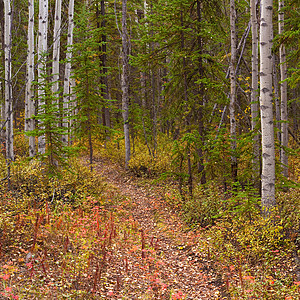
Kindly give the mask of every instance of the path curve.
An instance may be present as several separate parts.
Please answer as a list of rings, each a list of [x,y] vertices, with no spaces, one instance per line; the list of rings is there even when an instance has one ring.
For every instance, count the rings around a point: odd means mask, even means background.
[[[215,274],[212,265],[213,263],[208,260],[207,253],[200,253],[199,236],[195,233],[189,230],[171,210],[160,198],[159,193],[149,187],[144,187],[140,185],[138,180],[127,173],[117,164],[105,159],[97,159],[94,166],[94,170],[102,175],[108,183],[116,187],[119,193],[130,199],[132,203],[129,214],[130,213],[138,224],[145,237],[146,243],[151,243],[162,262],[162,266],[159,271],[163,281],[167,283],[168,291],[165,296],[157,295],[150,298],[143,298],[134,292],[135,288],[133,284],[127,286],[127,292],[133,296],[127,299],[170,299],[170,290],[174,296],[172,299],[188,299],[192,300],[209,299],[223,299],[221,289],[222,283],[220,277]],[[182,292],[186,297],[179,298]]]

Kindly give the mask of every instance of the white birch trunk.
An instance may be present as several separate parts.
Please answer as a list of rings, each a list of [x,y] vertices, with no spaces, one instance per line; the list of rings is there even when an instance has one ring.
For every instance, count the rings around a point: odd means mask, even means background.
[[[61,0],[56,0],[55,7],[55,19],[53,37],[53,48],[52,69],[52,79],[53,83],[52,88],[52,92],[54,96],[58,96],[59,88],[59,69],[60,51],[60,47],[61,25]],[[58,110],[58,97],[56,103]]]
[[[35,107],[34,92],[32,88],[32,83],[34,80],[34,21],[34,0],[28,0],[28,11],[29,15],[28,26],[28,41],[27,64],[27,72],[26,76],[27,76],[25,96],[25,132],[34,130],[35,126],[35,121],[31,118],[35,113]],[[35,145],[35,136],[29,136],[29,156],[31,157],[35,156],[36,152]]]
[[[63,110],[63,126],[67,131],[67,129],[69,125],[68,119],[69,113],[69,108],[70,96],[72,93],[72,85],[73,87],[71,76],[71,63],[72,55],[71,48],[73,44],[73,40],[74,18],[74,0],[70,0],[69,2],[68,15],[68,28],[67,47],[68,49],[66,55],[66,59],[64,79],[64,87]],[[68,144],[68,134],[64,134],[62,138],[62,140],[64,144]]]
[[[273,58],[273,82],[274,94],[275,112],[275,116],[277,132],[276,134],[277,140],[280,144],[281,139],[281,135],[280,130],[281,130],[280,117],[280,104],[279,87],[278,76],[276,66],[276,56],[274,53]]]
[[[257,0],[251,0],[250,4],[251,14],[252,43],[252,56],[251,61],[252,65],[252,69],[251,100],[251,128],[253,132],[257,125],[259,113],[259,108],[258,104],[259,100],[258,85],[258,22],[256,10],[257,8]],[[259,135],[255,133],[253,143],[253,166],[254,180],[256,183],[259,178],[259,168],[260,164],[259,151]]]
[[[125,169],[128,170],[128,165],[130,158],[130,144],[129,121],[129,65],[128,57],[129,51],[128,43],[127,20],[127,0],[122,0],[122,58],[123,70],[121,78],[122,96],[122,103],[123,117],[124,125],[125,147]]]
[[[230,73],[230,83],[231,87],[230,92],[230,103],[229,107],[230,123],[231,147],[232,154],[231,157],[231,162],[232,174],[235,180],[237,176],[237,157],[235,156],[236,146],[236,120],[235,116],[236,94],[236,27],[235,23],[236,21],[235,0],[230,0],[230,21],[231,43],[231,50]]]
[[[39,85],[38,94],[38,105],[39,113],[44,113],[45,111],[43,107],[45,104],[43,97],[43,92],[41,88],[44,83],[45,79],[43,77],[46,73],[46,63],[47,41],[48,19],[48,0],[39,0],[39,13],[38,46],[38,81]],[[38,137],[38,151],[40,154],[44,154],[46,150],[45,134]],[[40,129],[42,130],[44,129],[44,125],[40,122]]]
[[[261,200],[263,213],[268,214],[271,208],[276,205],[275,196],[275,156],[274,133],[273,110],[272,99],[273,101],[272,82],[272,43],[273,29],[272,25],[273,5],[273,0],[262,0],[261,5],[260,41],[260,102],[261,122],[262,144],[262,172],[261,176],[262,190],[262,198]]]
[[[4,0],[4,41],[5,63],[5,108],[6,130],[6,158],[9,163],[14,160],[13,141],[13,118],[12,93],[11,70],[11,58],[12,36],[11,29],[12,21],[11,0]]]
[[[281,118],[281,140],[280,157],[282,168],[282,173],[287,179],[288,175],[288,156],[286,150],[288,146],[288,123],[287,100],[287,80],[286,82],[287,75],[287,71],[286,54],[285,45],[281,44],[279,49],[280,63],[280,93],[281,99],[280,108],[281,114],[280,112]],[[279,13],[278,17],[279,25],[279,34],[282,34],[284,31],[284,10],[283,12],[284,4],[284,0],[279,0]]]

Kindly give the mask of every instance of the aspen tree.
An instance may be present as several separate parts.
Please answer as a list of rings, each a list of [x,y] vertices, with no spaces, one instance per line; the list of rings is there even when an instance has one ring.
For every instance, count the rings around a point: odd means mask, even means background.
[[[45,111],[44,107],[45,103],[43,95],[43,91],[42,87],[45,83],[46,67],[47,41],[48,19],[48,0],[39,0],[39,18],[38,41],[38,82],[39,86],[38,91],[38,105],[39,113],[43,114]],[[38,151],[40,154],[44,154],[46,150],[45,134],[43,132],[38,138]],[[43,122],[40,122],[39,126],[42,131],[44,127]]]
[[[26,80],[25,103],[25,133],[31,131],[35,129],[35,122],[33,118],[32,118],[35,113],[35,104],[33,87],[34,75],[34,57],[35,53],[34,46],[34,0],[28,0],[28,11],[29,15],[28,22],[28,30],[27,41],[28,45],[27,58],[27,67]],[[35,138],[32,134],[29,137],[29,156],[31,157],[35,156],[36,152],[35,143]]]
[[[288,124],[287,101],[287,71],[286,54],[285,45],[281,44],[279,49],[280,69],[280,105],[281,127],[281,139],[280,137],[281,144],[280,153],[280,157],[282,168],[282,173],[287,179],[288,175],[288,157],[286,151],[287,146],[288,148]],[[279,25],[279,34],[282,34],[284,31],[284,0],[279,0],[278,4],[279,6],[279,12],[278,17]]]
[[[68,15],[68,29],[67,44],[68,50],[66,54],[65,72],[64,77],[64,89],[63,108],[63,112],[64,116],[63,121],[63,127],[67,128],[68,126],[68,116],[70,97],[72,94],[72,87],[71,70],[71,66],[72,52],[70,48],[72,47],[73,43],[74,18],[74,0],[70,0],[69,2]],[[66,144],[68,143],[68,135],[64,134],[62,138],[63,143]]]
[[[13,116],[12,82],[11,69],[12,71],[11,62],[12,33],[11,30],[12,20],[11,1],[7,0],[4,3],[4,41],[5,63],[5,108],[6,130],[6,158],[9,166],[10,162],[14,160],[13,141]],[[8,174],[8,180],[10,175]]]
[[[0,19],[1,39],[1,44],[3,52],[4,52],[4,26],[5,28],[4,21],[4,4],[3,0],[0,0]],[[2,129],[5,125],[4,126],[5,114],[5,101],[2,101],[0,105],[1,113],[1,125]],[[5,83],[0,82],[1,94],[1,99],[5,99],[5,95],[4,97],[5,91]],[[0,136],[2,140],[5,140],[5,131],[1,129]],[[2,65],[5,66],[5,58],[3,54],[2,57]]]
[[[271,208],[276,205],[275,196],[275,156],[274,133],[273,110],[272,99],[273,101],[272,82],[272,45],[273,29],[272,25],[273,5],[273,0],[261,0],[260,41],[260,103],[262,146],[262,172],[261,177],[262,191],[262,196],[261,200],[263,213],[268,214]]]
[[[231,49],[230,72],[230,103],[229,107],[230,121],[231,147],[232,154],[231,155],[231,166],[233,179],[236,180],[237,176],[237,158],[235,154],[236,150],[236,120],[235,116],[236,94],[236,27],[235,23],[236,21],[235,0],[230,0],[230,21],[231,43]]]
[[[128,165],[130,158],[130,144],[129,121],[129,47],[128,43],[127,20],[127,0],[122,0],[122,29],[121,33],[122,41],[122,63],[123,67],[121,79],[122,95],[122,103],[123,117],[124,125],[125,147],[125,169],[128,170]]]
[[[54,24],[53,41],[53,48],[52,69],[52,81],[53,83],[52,88],[52,92],[54,96],[57,96],[59,91],[59,70],[60,50],[60,46],[61,26],[61,0],[56,0],[55,5],[55,20]],[[58,108],[58,99],[57,101],[57,110]]]
[[[251,61],[252,65],[251,92],[251,127],[252,131],[255,131],[257,124],[259,113],[259,109],[258,104],[259,100],[258,87],[258,33],[257,7],[258,0],[250,0],[251,18],[252,42],[252,52]],[[257,182],[259,175],[259,167],[260,163],[259,152],[259,138],[258,134],[255,134],[253,144],[253,163],[254,181]]]

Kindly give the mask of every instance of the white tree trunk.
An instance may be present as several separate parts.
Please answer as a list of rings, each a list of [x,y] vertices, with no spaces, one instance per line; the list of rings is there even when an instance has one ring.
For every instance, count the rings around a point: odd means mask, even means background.
[[[72,85],[73,87],[71,76],[71,63],[72,55],[71,48],[73,44],[73,40],[74,18],[74,0],[70,0],[69,2],[68,15],[68,31],[67,44],[68,50],[66,54],[65,74],[64,75],[64,87],[63,110],[63,116],[64,114],[63,122],[63,126],[67,130],[69,124],[68,120],[69,110],[70,95],[72,94]],[[68,143],[68,135],[64,134],[62,138],[63,143],[66,144]]]
[[[35,121],[31,118],[35,113],[35,107],[34,92],[32,88],[32,83],[34,80],[34,21],[34,0],[28,0],[28,11],[29,15],[28,24],[28,41],[27,64],[27,72],[26,76],[27,76],[25,96],[25,132],[34,130],[35,126]],[[29,156],[32,157],[36,154],[35,143],[35,136],[29,136]]]
[[[52,69],[52,79],[53,83],[52,88],[52,92],[54,96],[58,96],[59,88],[59,70],[60,50],[60,46],[61,26],[61,0],[56,0],[55,7],[55,19],[53,37],[53,48]],[[57,110],[58,108],[58,99],[57,101]]]
[[[281,115],[281,140],[280,157],[282,168],[282,174],[286,177],[288,177],[288,156],[286,150],[288,146],[288,123],[287,100],[287,80],[286,82],[287,75],[286,52],[284,44],[281,44],[279,49],[280,63],[280,75],[281,79],[280,86],[281,103],[280,107]],[[282,34],[284,31],[284,10],[283,12],[284,4],[284,0],[279,0],[279,13],[278,17],[279,25],[279,34]]]
[[[276,127],[277,129],[276,137],[278,142],[280,143],[281,139],[281,135],[280,130],[281,130],[280,117],[280,104],[279,87],[278,76],[277,71],[276,56],[274,53],[273,58],[273,82],[274,94],[275,112]]]
[[[230,73],[230,82],[231,86],[230,93],[230,103],[229,107],[230,123],[231,147],[232,154],[231,157],[231,162],[232,174],[235,180],[236,179],[237,173],[237,158],[235,154],[236,148],[236,120],[235,116],[236,94],[236,28],[235,24],[236,20],[235,0],[230,0],[230,20],[231,42],[231,50]]]
[[[127,22],[127,0],[122,0],[122,58],[123,70],[121,78],[122,96],[122,103],[123,117],[124,125],[125,147],[125,169],[128,169],[128,165],[130,158],[130,144],[129,121],[129,61],[128,57],[129,53],[128,41]]]
[[[38,82],[40,86],[38,92],[38,105],[39,113],[44,113],[45,111],[43,107],[45,104],[43,97],[43,92],[40,88],[44,84],[45,80],[43,77],[46,73],[46,64],[47,42],[48,18],[48,0],[39,0],[39,18],[38,41]],[[45,136],[44,134],[38,137],[38,151],[40,154],[44,154],[46,149]],[[44,125],[41,122],[40,127],[41,131],[44,129]]]
[[[262,198],[261,200],[263,213],[268,214],[271,207],[276,205],[275,196],[275,156],[274,133],[273,110],[272,99],[273,101],[272,82],[272,43],[273,29],[272,24],[273,0],[262,0],[261,5],[260,41],[260,102],[261,122],[262,144],[262,172],[261,176],[262,190]]]
[[[9,162],[14,160],[13,141],[13,118],[12,93],[11,70],[11,58],[12,36],[11,29],[12,21],[11,0],[4,0],[4,41],[5,63],[5,108],[6,130],[6,158],[9,165]]]
[[[259,108],[258,104],[259,100],[258,85],[258,22],[256,10],[257,8],[257,0],[251,0],[250,4],[251,8],[251,18],[252,40],[252,60],[251,58],[252,66],[252,73],[251,96],[251,128],[253,132],[257,125],[259,113]],[[254,181],[257,181],[259,177],[259,169],[260,164],[259,149],[259,135],[255,133],[253,143],[253,165]]]

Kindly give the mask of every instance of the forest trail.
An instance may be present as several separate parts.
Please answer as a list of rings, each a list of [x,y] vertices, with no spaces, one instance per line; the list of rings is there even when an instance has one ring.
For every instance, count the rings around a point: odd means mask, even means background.
[[[122,288],[126,290],[126,295],[132,295],[128,298],[115,298],[118,299],[189,299],[193,300],[202,299],[223,299],[221,289],[222,282],[219,276],[214,273],[213,262],[209,260],[207,249],[202,244],[202,252],[198,235],[194,232],[187,229],[187,228],[178,217],[161,199],[158,188],[151,186],[141,186],[137,178],[132,177],[121,168],[120,166],[105,159],[97,159],[94,165],[95,172],[102,174],[106,181],[117,188],[117,192],[126,197],[130,204],[126,209],[136,223],[142,237],[145,248],[150,249],[143,259],[149,269],[137,268],[134,267],[141,264],[136,256],[132,255],[128,256],[128,266],[132,266],[132,270],[122,280],[123,283],[127,282],[126,287],[122,286],[118,296],[122,296]],[[151,294],[145,294],[145,289],[149,289],[150,285]]]

